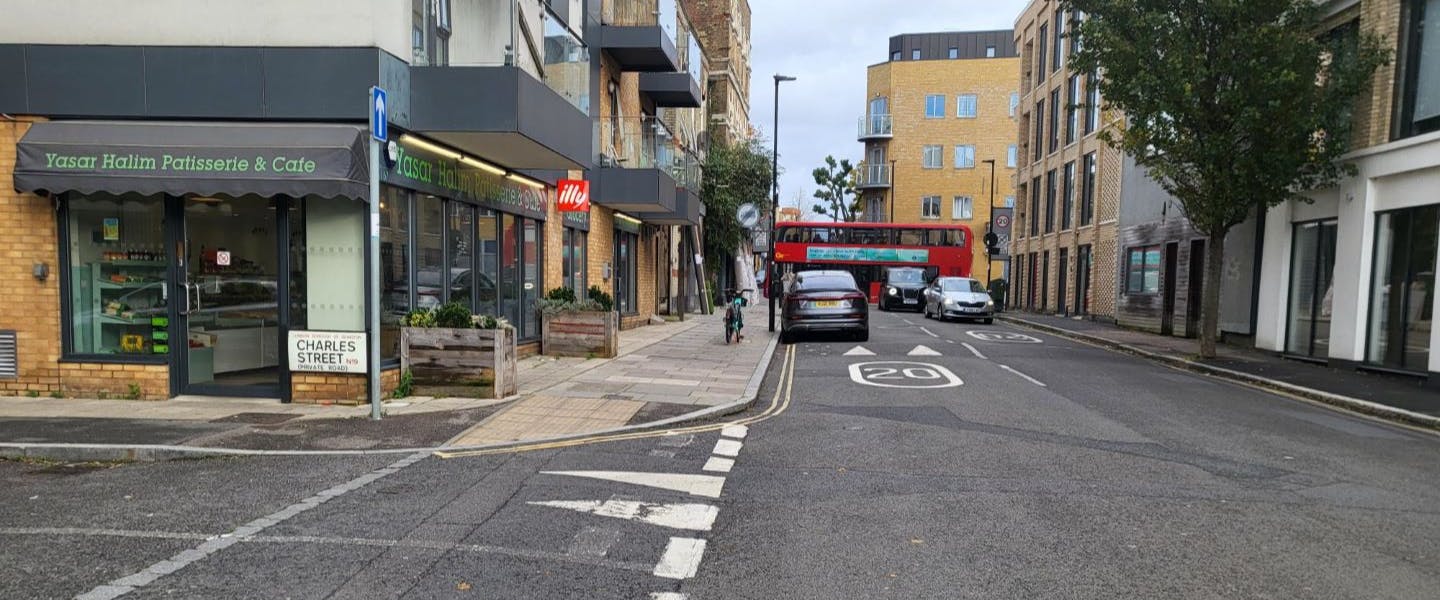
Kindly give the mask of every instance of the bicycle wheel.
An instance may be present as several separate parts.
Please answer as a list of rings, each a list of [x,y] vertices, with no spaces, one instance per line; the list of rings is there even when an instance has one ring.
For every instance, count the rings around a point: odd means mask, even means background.
[[[731,341],[733,332],[733,328],[728,322],[725,328],[725,343],[728,345]]]

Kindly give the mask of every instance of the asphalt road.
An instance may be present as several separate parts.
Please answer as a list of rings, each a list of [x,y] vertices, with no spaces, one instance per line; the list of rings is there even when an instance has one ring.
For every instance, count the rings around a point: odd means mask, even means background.
[[[1440,437],[1361,419],[1013,327],[932,322],[915,315],[876,313],[867,343],[809,340],[778,350],[756,409],[733,419],[749,427],[703,427],[667,435],[497,455],[223,459],[92,468],[0,463],[0,598],[691,598],[1433,598],[1440,587]]]

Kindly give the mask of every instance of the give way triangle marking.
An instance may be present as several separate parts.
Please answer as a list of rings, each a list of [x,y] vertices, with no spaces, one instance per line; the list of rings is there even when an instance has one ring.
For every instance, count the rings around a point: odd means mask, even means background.
[[[874,356],[875,353],[861,346],[856,346],[844,353],[843,356]]]
[[[907,356],[941,356],[942,354],[924,345],[918,345],[907,354]]]
[[[589,478],[652,487],[686,493],[693,495],[714,498],[719,498],[725,479],[718,476],[665,473],[607,471],[541,471],[545,474]]]

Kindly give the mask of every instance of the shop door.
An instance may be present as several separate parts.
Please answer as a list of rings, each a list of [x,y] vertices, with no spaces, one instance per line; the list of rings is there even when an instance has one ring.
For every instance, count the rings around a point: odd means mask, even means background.
[[[281,353],[283,290],[287,282],[280,275],[286,256],[280,249],[281,227],[290,221],[275,206],[284,204],[282,200],[256,197],[234,198],[187,198],[178,200],[180,252],[176,267],[177,329],[184,336],[174,350],[179,391],[186,394],[282,398],[282,379],[288,379]]]
[[[1162,301],[1161,334],[1166,335],[1173,335],[1176,297],[1178,254],[1178,243],[1166,243],[1164,259],[1164,282],[1162,292],[1163,296]]]

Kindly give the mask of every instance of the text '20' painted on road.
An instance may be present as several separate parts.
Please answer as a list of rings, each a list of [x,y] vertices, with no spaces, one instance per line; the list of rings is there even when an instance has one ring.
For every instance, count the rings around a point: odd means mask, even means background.
[[[963,384],[962,380],[947,368],[936,364],[904,361],[874,361],[852,364],[848,367],[850,378],[858,384],[890,388],[929,389],[955,387]]]

